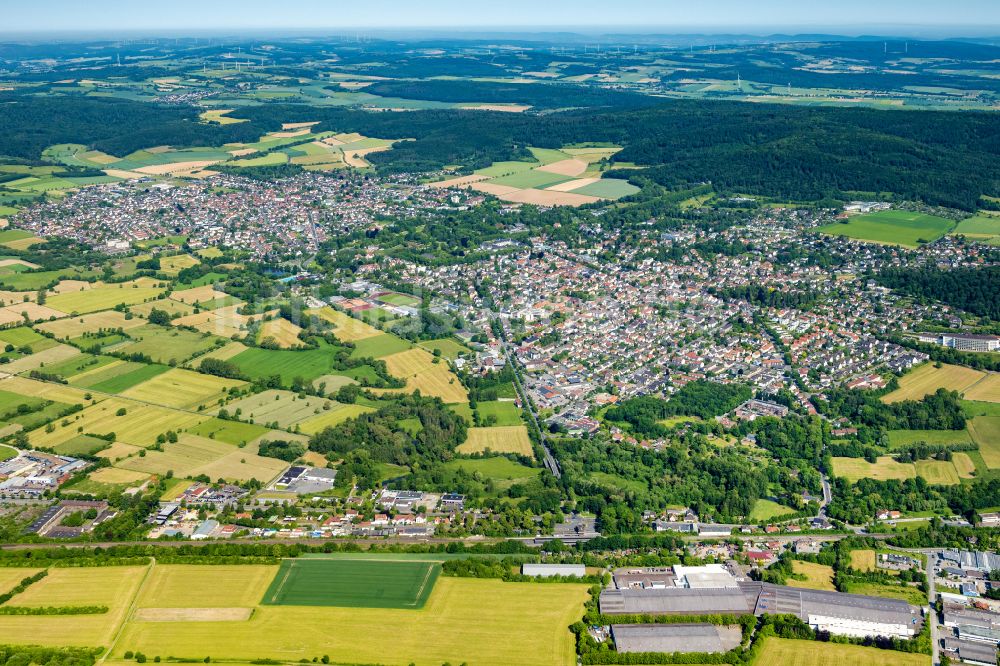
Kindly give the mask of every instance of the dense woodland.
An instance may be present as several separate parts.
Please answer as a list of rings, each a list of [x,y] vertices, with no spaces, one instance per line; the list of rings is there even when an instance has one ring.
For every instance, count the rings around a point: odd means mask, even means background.
[[[1000,266],[985,266],[976,268],[961,268],[946,270],[935,268],[912,269],[900,268],[889,268],[881,272],[877,277],[878,281],[886,286],[926,302],[939,301],[956,308],[990,319],[1000,321]]]
[[[796,200],[814,200],[856,192],[891,192],[903,198],[973,210],[983,194],[1000,194],[1000,119],[985,113],[900,112],[839,108],[808,108],[709,101],[664,100],[655,107],[606,112],[598,108],[542,115],[452,111],[419,111],[403,114],[298,105],[267,104],[243,108],[230,115],[252,121],[224,126],[196,122],[196,109],[83,98],[37,97],[7,93],[0,95],[0,124],[7,130],[0,144],[0,155],[36,161],[45,147],[58,143],[82,143],[119,156],[154,145],[211,146],[233,141],[251,141],[287,122],[320,120],[317,130],[355,131],[386,139],[414,138],[370,158],[381,171],[431,171],[452,163],[475,169],[497,161],[528,157],[527,146],[556,148],[580,141],[614,142],[625,147],[614,159],[651,167],[642,171],[612,171],[610,175],[677,188],[710,180],[717,191],[759,194]]]

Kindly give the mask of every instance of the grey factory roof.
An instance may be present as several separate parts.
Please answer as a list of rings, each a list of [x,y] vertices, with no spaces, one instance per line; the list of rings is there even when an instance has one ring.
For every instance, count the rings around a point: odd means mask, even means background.
[[[602,613],[615,614],[649,613],[656,614],[745,614],[751,612],[752,608],[744,594],[739,589],[729,588],[707,589],[674,588],[639,589],[603,590],[600,597],[600,609]]]
[[[920,610],[901,600],[828,591],[801,589],[764,583],[759,585],[760,589],[755,606],[755,614],[792,613],[807,621],[810,616],[821,616],[852,619],[887,624],[911,624],[915,618],[920,618]],[[741,586],[748,593],[756,584],[745,584]]]
[[[658,652],[717,653],[726,652],[740,645],[742,638],[741,628],[737,626],[720,626],[704,623],[661,625],[652,624],[636,625],[612,625],[611,630],[617,651],[621,653],[634,652]]]
[[[945,650],[957,652],[960,659],[975,661],[993,664],[996,663],[997,649],[995,646],[982,643],[961,640],[945,637]]]
[[[603,590],[600,597],[601,613],[614,614],[649,613],[654,614],[793,614],[806,621],[812,616],[852,619],[878,623],[910,625],[921,618],[920,609],[900,600],[835,592],[802,589],[757,582],[744,582],[737,588],[668,588]]]

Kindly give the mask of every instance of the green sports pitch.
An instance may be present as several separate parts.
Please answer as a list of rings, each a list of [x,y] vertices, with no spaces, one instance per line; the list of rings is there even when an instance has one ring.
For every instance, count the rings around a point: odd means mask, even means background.
[[[285,560],[265,593],[262,603],[268,605],[327,606],[373,608],[417,609],[423,607],[433,588],[440,571],[440,566],[437,562],[418,561],[347,560],[318,558],[305,560]]]

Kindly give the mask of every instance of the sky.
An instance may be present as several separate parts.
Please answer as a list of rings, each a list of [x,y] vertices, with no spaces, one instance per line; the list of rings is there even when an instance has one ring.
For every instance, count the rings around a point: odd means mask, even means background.
[[[964,34],[1000,34],[1000,0],[349,0],[169,0],[151,3],[143,0],[31,0],[24,2],[4,0],[0,12],[0,33],[79,31],[94,32],[157,31],[321,31],[342,28],[420,29],[424,28],[565,29],[613,30],[624,27],[636,32],[744,32],[781,31],[897,34],[939,31],[957,36]]]

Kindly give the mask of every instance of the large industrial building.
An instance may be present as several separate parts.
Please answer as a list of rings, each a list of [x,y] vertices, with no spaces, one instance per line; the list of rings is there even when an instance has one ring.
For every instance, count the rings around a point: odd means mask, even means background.
[[[793,614],[817,630],[852,637],[880,636],[907,639],[919,633],[922,623],[922,610],[901,600],[796,588],[752,581],[737,581],[717,564],[706,567],[674,567],[672,578],[659,573],[651,577],[660,584],[653,587],[637,586],[635,582],[643,580],[641,572],[634,570],[615,575],[613,588],[603,590],[599,600],[601,612],[610,615],[641,614],[664,615],[739,614]]]
[[[742,634],[740,626],[722,626],[705,623],[691,623],[689,624],[674,624],[612,625],[611,633],[617,652],[622,653],[680,652],[689,653],[724,653],[741,645]]]

